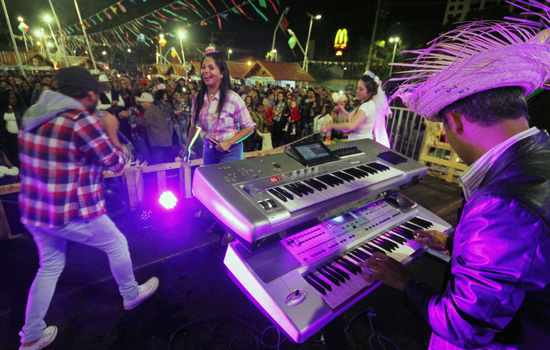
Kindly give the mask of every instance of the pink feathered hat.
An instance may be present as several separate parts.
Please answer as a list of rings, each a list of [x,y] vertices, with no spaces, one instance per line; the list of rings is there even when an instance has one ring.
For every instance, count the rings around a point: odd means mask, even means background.
[[[394,79],[402,82],[394,97],[401,97],[406,106],[427,119],[432,119],[445,107],[460,99],[482,91],[500,87],[519,86],[523,88],[526,96],[544,84],[550,77],[550,37],[548,28],[550,24],[550,7],[533,0],[518,0],[512,4],[525,10],[527,14],[541,17],[543,22],[538,22],[515,18],[506,18],[507,21],[479,21],[460,25],[454,30],[443,35],[429,43],[430,47],[421,50],[405,51],[418,55],[413,63],[398,63],[394,65],[408,67],[407,77]],[[534,10],[528,10],[521,5],[530,5]],[[536,9],[542,10],[542,14],[534,13]]]

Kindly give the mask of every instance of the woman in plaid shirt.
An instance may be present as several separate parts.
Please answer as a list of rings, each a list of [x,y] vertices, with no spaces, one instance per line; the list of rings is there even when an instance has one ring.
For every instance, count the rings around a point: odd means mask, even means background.
[[[200,131],[204,143],[203,160],[204,165],[235,161],[243,158],[243,146],[241,141],[250,135],[254,130],[255,125],[241,97],[231,89],[229,71],[222,55],[216,51],[206,52],[201,62],[201,89],[193,99],[192,116],[189,134],[194,136],[198,126]],[[187,159],[189,155],[189,146],[193,137],[189,137],[183,159]]]

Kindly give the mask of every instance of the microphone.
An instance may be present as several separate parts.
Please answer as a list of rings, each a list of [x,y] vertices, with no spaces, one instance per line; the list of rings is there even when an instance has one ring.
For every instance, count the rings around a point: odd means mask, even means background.
[[[215,147],[216,146],[220,143],[212,138],[210,138],[209,137],[208,142]],[[229,148],[228,150],[224,151],[226,153],[230,153],[230,152]]]

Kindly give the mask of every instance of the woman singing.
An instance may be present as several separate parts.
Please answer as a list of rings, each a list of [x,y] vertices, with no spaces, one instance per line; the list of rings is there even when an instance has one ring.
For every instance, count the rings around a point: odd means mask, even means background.
[[[357,107],[349,113],[344,109],[344,102],[339,102],[337,108],[338,112],[348,117],[348,122],[332,124],[332,129],[346,132],[350,132],[348,140],[354,140],[367,138],[372,139],[386,147],[390,147],[389,141],[385,125],[385,116],[391,114],[386,97],[380,86],[380,79],[373,73],[368,71],[359,79],[356,92]],[[325,132],[327,128],[322,128],[321,132]]]
[[[223,56],[216,51],[207,52],[201,62],[201,89],[193,99],[191,124],[187,143],[183,156],[184,161],[189,158],[189,148],[196,132],[197,126],[201,129],[200,133],[204,143],[203,160],[204,165],[235,161],[243,158],[243,146],[241,141],[253,132],[255,125],[241,97],[231,89],[229,72]]]

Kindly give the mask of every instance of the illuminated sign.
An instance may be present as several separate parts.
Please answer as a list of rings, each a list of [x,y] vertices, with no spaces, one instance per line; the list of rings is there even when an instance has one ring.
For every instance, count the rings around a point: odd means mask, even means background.
[[[346,49],[347,45],[348,39],[347,29],[339,29],[335,37],[334,44],[334,48],[337,49]]]

